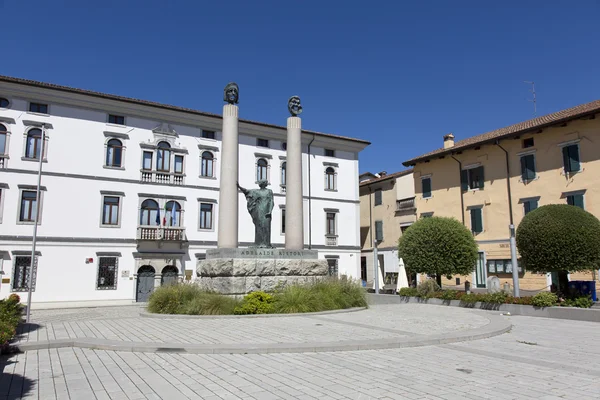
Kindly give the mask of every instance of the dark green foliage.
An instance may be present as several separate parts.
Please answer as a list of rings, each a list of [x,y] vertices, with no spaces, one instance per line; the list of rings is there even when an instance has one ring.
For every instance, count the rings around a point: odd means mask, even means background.
[[[454,218],[437,217],[421,218],[402,235],[399,241],[399,257],[403,258],[408,273],[424,273],[437,276],[467,275],[471,273],[475,267],[478,255],[478,247],[471,232],[460,222]]]
[[[267,314],[273,312],[273,296],[264,292],[261,291],[257,292],[253,292],[245,296],[241,304],[234,309],[234,314],[242,315],[245,314]]]
[[[558,297],[556,294],[549,292],[540,292],[533,296],[532,299],[531,304],[536,307],[548,307],[555,306],[558,301]]]
[[[235,307],[239,304],[238,300],[212,292],[203,290],[195,284],[187,283],[180,283],[160,287],[153,292],[149,298],[148,311],[153,313],[170,314],[218,315],[223,314],[232,314]]]
[[[562,204],[554,204],[540,207],[525,216],[519,226],[516,233],[516,241],[518,250],[527,269],[532,272],[573,271],[592,270],[600,267],[600,221],[593,215],[578,207]]]
[[[402,288],[399,290],[399,294],[400,296],[411,297],[418,297],[418,292],[416,288],[410,287],[406,287],[408,288]]]
[[[19,297],[18,296],[10,296],[6,299],[0,301],[0,346],[4,346],[13,338],[16,333],[16,329],[21,320],[22,312],[22,307],[19,302]]]
[[[427,298],[432,297],[433,293],[437,292],[441,290],[440,286],[433,280],[429,279],[428,279],[418,285],[417,289],[417,293],[418,293],[420,297]]]
[[[586,308],[590,308],[593,304],[593,300],[588,296],[584,296],[582,297],[578,297],[570,299],[566,299],[558,304],[561,306],[569,307]]]

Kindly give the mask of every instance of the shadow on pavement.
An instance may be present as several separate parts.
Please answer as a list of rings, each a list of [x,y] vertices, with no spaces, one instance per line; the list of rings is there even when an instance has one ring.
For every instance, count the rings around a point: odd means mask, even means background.
[[[13,400],[19,399],[31,393],[35,388],[35,381],[18,374],[12,373],[21,361],[17,361],[15,356],[2,355],[0,358],[0,399]]]

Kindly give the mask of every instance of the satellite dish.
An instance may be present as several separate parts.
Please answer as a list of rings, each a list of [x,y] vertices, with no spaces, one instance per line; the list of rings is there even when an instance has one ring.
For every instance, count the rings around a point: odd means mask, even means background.
[[[501,291],[501,284],[499,278],[496,276],[491,276],[487,278],[487,284],[488,292],[491,293],[496,293]]]

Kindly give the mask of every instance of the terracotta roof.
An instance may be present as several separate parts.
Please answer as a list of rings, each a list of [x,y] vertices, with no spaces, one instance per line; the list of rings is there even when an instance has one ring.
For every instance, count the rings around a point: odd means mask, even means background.
[[[188,108],[164,104],[156,102],[131,98],[122,96],[81,89],[48,83],[19,78],[0,75],[0,82],[6,82],[56,90],[73,93],[97,97],[113,100],[126,102],[140,105],[144,105],[193,114],[217,118],[222,118],[220,114],[209,113]],[[367,145],[371,144],[369,141],[332,134],[306,130],[302,130],[303,133],[312,134],[320,136],[328,137],[355,142]],[[240,122],[267,127],[282,129],[288,129],[284,126],[254,121],[240,119]]]
[[[360,183],[359,187],[365,186],[372,185],[370,184],[381,182],[390,179],[396,178],[407,175],[413,172],[412,168],[398,172],[393,173],[384,175],[384,176],[366,181]]]
[[[440,156],[488,143],[492,143],[499,139],[515,136],[531,131],[536,130],[582,117],[600,112],[600,100],[591,102],[526,121],[455,142],[454,146],[447,149],[441,148],[404,162],[403,165],[408,167],[425,160],[430,159],[434,156]]]

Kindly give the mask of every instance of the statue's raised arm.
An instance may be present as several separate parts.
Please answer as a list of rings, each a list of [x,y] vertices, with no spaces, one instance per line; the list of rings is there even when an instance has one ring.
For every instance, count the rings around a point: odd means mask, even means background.
[[[236,182],[237,186],[244,195],[247,195],[248,194],[248,190],[244,188],[239,185],[239,182]]]

